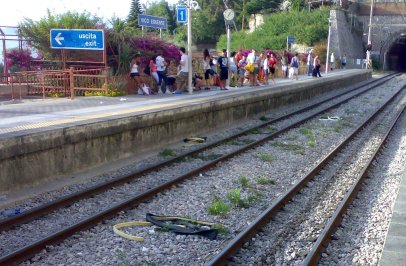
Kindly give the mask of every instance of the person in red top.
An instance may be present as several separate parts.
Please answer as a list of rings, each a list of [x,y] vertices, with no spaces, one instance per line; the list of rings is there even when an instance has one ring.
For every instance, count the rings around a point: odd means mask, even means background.
[[[270,76],[274,84],[275,84],[274,75],[275,77],[275,70],[278,62],[277,61],[276,57],[271,53],[269,58],[268,61]]]

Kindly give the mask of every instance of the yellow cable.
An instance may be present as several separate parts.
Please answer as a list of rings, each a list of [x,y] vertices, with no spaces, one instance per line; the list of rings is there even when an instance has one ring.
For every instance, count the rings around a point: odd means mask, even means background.
[[[126,222],[117,224],[113,226],[113,231],[118,235],[127,239],[132,240],[138,241],[142,241],[145,239],[142,237],[136,236],[125,233],[119,229],[121,228],[135,226],[151,226],[152,224],[153,223],[142,221],[134,221],[130,222]]]

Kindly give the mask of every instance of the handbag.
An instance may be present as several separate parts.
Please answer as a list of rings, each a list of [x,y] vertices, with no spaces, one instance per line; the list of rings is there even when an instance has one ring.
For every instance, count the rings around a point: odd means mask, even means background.
[[[245,66],[245,70],[252,73],[253,71],[254,73],[254,64],[250,63],[249,63]]]

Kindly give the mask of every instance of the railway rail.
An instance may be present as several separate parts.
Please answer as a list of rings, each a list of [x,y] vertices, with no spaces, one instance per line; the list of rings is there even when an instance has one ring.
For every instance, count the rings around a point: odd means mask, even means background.
[[[348,147],[357,136],[392,102],[396,100],[400,93],[406,89],[405,85],[400,92],[393,96],[390,100],[365,121],[355,130],[338,146],[331,152],[296,184],[260,215],[252,223],[233,239],[219,252],[208,261],[208,265],[223,265],[227,263],[233,265],[233,262],[229,260],[234,255],[240,251],[241,247],[257,234],[260,230],[264,230],[264,236],[268,231],[263,228],[282,211],[286,206],[290,202],[299,194],[304,194],[303,189],[307,188],[309,182],[314,181],[315,177],[325,170],[328,164],[333,164],[339,154],[343,149]],[[301,265],[316,265],[326,247],[331,239],[336,228],[339,225],[343,215],[361,188],[364,180],[368,175],[368,171],[373,167],[373,163],[381,150],[385,148],[385,144],[391,132],[397,123],[399,123],[399,119],[406,109],[404,103],[401,108],[390,122],[382,138],[376,146],[362,168],[356,176],[352,178],[354,181],[342,198],[334,211],[330,211],[328,217],[324,226],[315,241],[313,239],[309,242],[314,242],[309,250],[305,251],[306,255]],[[339,174],[334,173],[327,174],[331,177],[339,178]],[[324,185],[320,185],[327,187],[332,184],[323,179]],[[292,229],[289,234],[300,235]],[[312,213],[304,218],[302,222],[311,216],[316,214]],[[355,159],[353,157],[347,158],[347,162]],[[305,209],[310,212],[311,206]],[[336,193],[340,194],[337,188]],[[294,227],[291,223],[289,227]],[[273,261],[272,263],[281,263]],[[284,235],[288,235],[285,231]],[[282,242],[285,240],[278,240]],[[312,187],[316,185],[312,184]],[[272,244],[277,245],[277,243]]]
[[[367,89],[362,89],[356,92],[349,92],[351,95],[344,100],[329,106],[313,113],[309,114],[303,119],[284,127],[277,131],[267,136],[230,153],[222,156],[194,169],[176,178],[171,179],[158,186],[143,192],[130,199],[125,200],[106,210],[83,220],[67,228],[61,230],[36,242],[15,251],[0,258],[0,264],[16,263],[28,258],[46,246],[60,242],[65,238],[81,230],[88,228],[101,221],[121,211],[131,207],[184,180],[199,174],[213,167],[219,163],[259,145],[276,137],[294,127],[342,104],[361,94],[382,84],[393,77],[387,77],[372,84],[366,85]],[[74,194],[28,211],[16,217],[0,221],[0,230],[4,231],[10,228],[14,228],[22,224],[37,218],[59,208],[66,206],[81,199],[92,196],[120,184],[126,183],[149,173],[155,172],[162,168],[178,162],[185,158],[191,157],[230,140],[225,138],[225,140],[217,141],[200,148],[150,167],[141,170],[136,173],[131,174]],[[332,98],[308,107],[266,122],[255,128],[231,136],[231,140],[245,135],[249,132],[258,128],[268,127],[275,123],[304,112],[333,100]],[[338,96],[344,96],[346,93]]]

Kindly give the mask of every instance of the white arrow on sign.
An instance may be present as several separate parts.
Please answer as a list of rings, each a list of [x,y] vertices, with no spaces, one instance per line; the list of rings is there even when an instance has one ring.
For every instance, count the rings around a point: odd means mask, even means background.
[[[61,37],[61,34],[63,33],[58,33],[56,37],[55,36],[55,40],[59,45],[63,45],[62,44],[60,41],[64,40],[64,37]]]

